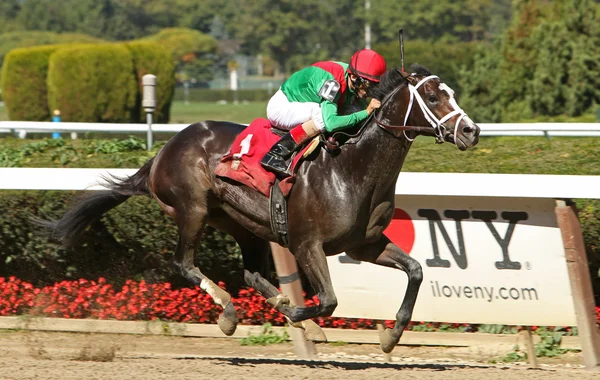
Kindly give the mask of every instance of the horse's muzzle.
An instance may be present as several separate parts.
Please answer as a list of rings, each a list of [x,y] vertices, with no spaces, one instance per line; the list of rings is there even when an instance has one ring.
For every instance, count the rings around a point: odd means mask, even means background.
[[[459,150],[463,151],[476,145],[479,141],[480,128],[474,123],[469,119],[465,118],[457,130],[457,136],[454,136],[452,133],[447,136],[446,141],[455,143]]]

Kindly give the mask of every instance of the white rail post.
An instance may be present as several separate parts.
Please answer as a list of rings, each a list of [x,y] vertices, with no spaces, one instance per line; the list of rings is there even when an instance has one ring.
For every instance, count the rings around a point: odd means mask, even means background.
[[[142,77],[143,90],[143,94],[142,107],[146,110],[148,128],[147,135],[147,149],[149,152],[152,148],[153,141],[152,128],[152,121],[153,113],[156,107],[156,76],[151,74],[147,74]]]
[[[282,294],[290,299],[291,303],[297,306],[304,307],[305,301],[302,287],[295,258],[289,250],[275,243],[271,243],[271,249],[279,281]],[[316,350],[314,343],[305,339],[303,330],[290,326],[289,331],[293,342],[296,355],[301,358],[310,358],[316,356]]]
[[[600,333],[597,326],[596,316],[594,310],[595,304],[584,241],[580,224],[573,204],[569,204],[562,200],[558,200],[555,210],[558,225],[561,231],[569,275],[578,329],[578,334],[581,344],[584,362],[586,369],[595,370],[600,370]]]

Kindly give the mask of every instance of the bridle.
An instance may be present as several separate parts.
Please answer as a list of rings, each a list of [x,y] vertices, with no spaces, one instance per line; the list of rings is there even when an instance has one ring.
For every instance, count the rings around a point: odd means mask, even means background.
[[[469,116],[459,107],[454,97],[454,91],[444,83],[439,84],[440,90],[446,91],[450,97],[449,101],[454,110],[449,113],[439,120],[432,111],[427,106],[418,91],[419,87],[431,79],[440,79],[435,75],[431,75],[421,79],[415,86],[409,82],[407,86],[409,90],[410,96],[408,107],[404,119],[403,125],[390,125],[385,123],[375,115],[374,120],[381,127],[385,129],[397,129],[402,130],[406,139],[410,141],[415,140],[406,135],[406,131],[415,131],[419,133],[433,130],[433,134],[436,139],[436,143],[443,143],[446,130],[445,122],[456,115],[460,115],[454,126],[454,143],[456,143],[458,128],[464,118]],[[408,126],[406,125],[414,103],[415,98],[420,108],[431,127]],[[394,91],[384,98],[381,109],[383,109],[383,105],[392,98],[403,86],[398,86]],[[403,73],[396,69],[397,72],[408,81],[406,77]],[[415,77],[415,73],[408,75]]]

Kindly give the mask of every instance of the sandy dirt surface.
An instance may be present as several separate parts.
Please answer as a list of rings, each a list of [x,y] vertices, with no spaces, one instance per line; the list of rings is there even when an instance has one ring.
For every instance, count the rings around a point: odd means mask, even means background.
[[[540,358],[540,369],[532,369],[527,363],[493,364],[507,353],[489,349],[399,346],[392,352],[391,361],[385,362],[383,354],[377,345],[324,343],[316,345],[317,357],[309,360],[298,359],[291,343],[263,346],[242,346],[237,338],[191,338],[159,336],[60,333],[25,331],[0,331],[0,380],[41,379],[229,379],[427,379],[534,379],[547,380],[572,378],[580,380],[599,379],[600,373],[583,370],[581,353],[569,353],[558,359]]]

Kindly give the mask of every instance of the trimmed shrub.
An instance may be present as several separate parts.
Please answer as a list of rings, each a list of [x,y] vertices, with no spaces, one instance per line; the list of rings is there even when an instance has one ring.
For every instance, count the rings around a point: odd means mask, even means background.
[[[104,40],[84,34],[76,33],[58,33],[47,31],[19,31],[17,32],[0,33],[0,65],[2,65],[4,59],[8,52],[14,49],[40,46],[43,45],[66,44],[73,43],[100,43]]]
[[[58,49],[61,45],[50,45],[31,48],[14,49],[7,55],[2,70],[2,80],[1,87],[8,115],[11,120],[40,121],[50,120],[46,83],[50,55]]]
[[[136,98],[135,110],[133,115],[139,115],[139,119],[133,121],[146,123],[146,114],[142,106],[142,98],[143,92],[142,81],[142,77],[147,74],[152,74],[157,76],[156,98],[157,104],[154,114],[156,123],[168,123],[170,116],[170,108],[173,97],[175,85],[175,66],[170,53],[164,49],[161,45],[155,42],[147,41],[134,41],[126,44],[133,57],[135,72],[139,91]]]
[[[211,36],[203,33],[197,30],[186,28],[166,28],[161,30],[156,34],[144,38],[143,41],[152,41],[160,44],[164,50],[169,51],[176,66],[177,76],[180,81],[193,78],[201,82],[207,82],[212,79],[214,70],[217,50],[217,41]]]
[[[166,28],[153,35],[144,38],[144,40],[157,42],[172,54],[172,58],[176,61],[190,54],[199,55],[197,54],[215,53],[217,50],[217,42],[212,36],[205,34],[197,30],[186,28]]]
[[[62,121],[91,122],[130,122],[137,119],[134,115],[137,92],[137,84],[135,80],[132,54],[123,44],[101,44],[60,49],[50,57],[48,73],[48,99],[51,109],[60,109]]]

